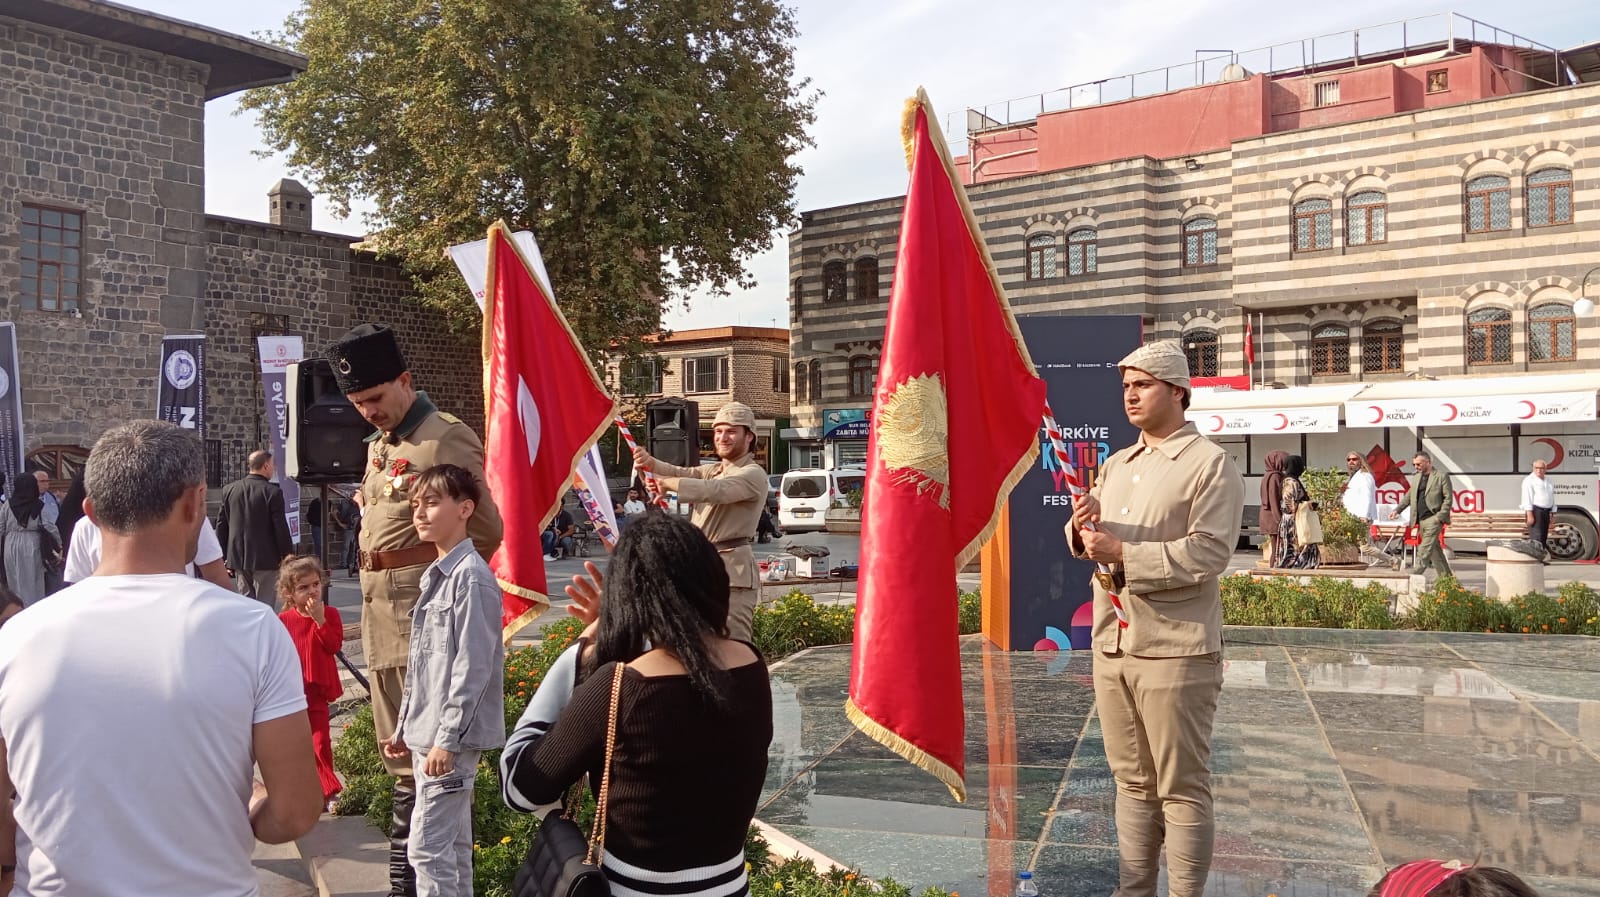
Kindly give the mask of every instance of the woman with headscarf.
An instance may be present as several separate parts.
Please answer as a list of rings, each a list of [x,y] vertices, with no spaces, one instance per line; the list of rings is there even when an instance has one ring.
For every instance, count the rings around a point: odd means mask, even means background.
[[[68,488],[61,502],[56,526],[59,533],[63,556],[71,544],[72,534],[77,522],[83,517],[83,503],[86,497],[86,491],[84,481],[84,472],[81,468],[73,474]]]
[[[0,550],[8,586],[28,605],[49,594],[49,565],[59,563],[60,541],[56,527],[42,519],[43,504],[37,480],[31,475],[22,475],[14,478],[7,500],[7,508],[0,512]]]
[[[1283,514],[1281,500],[1284,469],[1289,456],[1287,452],[1279,450],[1268,453],[1265,458],[1265,474],[1261,483],[1260,496],[1261,501],[1259,523],[1260,530],[1267,536],[1266,557],[1269,567],[1278,565],[1282,556],[1282,547],[1280,543],[1280,533]]]
[[[1300,479],[1305,469],[1305,462],[1301,456],[1291,455],[1285,460],[1281,482],[1279,508],[1281,514],[1280,527],[1281,554],[1276,566],[1285,567],[1299,566],[1300,548],[1296,534],[1295,514],[1302,503],[1308,500],[1309,496]]]

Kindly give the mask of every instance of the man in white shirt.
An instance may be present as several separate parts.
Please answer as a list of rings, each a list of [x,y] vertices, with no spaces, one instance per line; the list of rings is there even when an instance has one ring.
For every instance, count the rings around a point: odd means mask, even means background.
[[[100,562],[102,550],[102,537],[98,526],[89,517],[83,517],[75,526],[64,564],[63,579],[69,584],[83,581],[93,575]],[[202,579],[232,591],[233,584],[227,573],[219,540],[210,521],[206,519],[202,524],[197,540],[194,561],[185,566],[185,574],[192,577],[198,572]]]
[[[1353,451],[1347,455],[1347,466],[1349,477],[1342,498],[1343,507],[1353,516],[1369,524],[1377,518],[1375,479],[1364,457]]]
[[[1532,472],[1522,483],[1520,508],[1525,511],[1529,532],[1529,539],[1547,553],[1545,547],[1552,512],[1555,506],[1555,498],[1553,486],[1546,477],[1547,463],[1542,460],[1535,460],[1532,466]]]
[[[0,627],[0,793],[16,796],[0,803],[0,892],[24,897],[104,897],[157,894],[173,897],[253,897],[259,890],[251,859],[256,840],[283,844],[310,831],[322,809],[299,660],[287,632],[266,606],[181,573],[192,558],[207,506],[203,446],[191,431],[148,419],[112,428],[96,443],[87,465],[85,514],[101,528],[103,554],[95,573]]]

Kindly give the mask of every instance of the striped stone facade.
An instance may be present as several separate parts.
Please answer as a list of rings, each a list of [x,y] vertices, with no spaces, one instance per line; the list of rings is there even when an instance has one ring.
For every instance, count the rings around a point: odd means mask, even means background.
[[[1016,313],[1140,314],[1149,338],[1216,339],[1216,375],[1244,375],[1243,331],[1247,315],[1263,315],[1257,330],[1257,380],[1284,385],[1410,377],[1576,370],[1600,356],[1600,324],[1569,311],[1585,271],[1600,264],[1600,86],[1589,83],[1237,140],[1222,150],[1175,159],[1126,159],[972,185],[967,191]],[[878,354],[894,265],[901,198],[805,212],[790,239],[791,333],[796,426],[818,427],[823,408],[869,407],[870,396],[853,395],[850,358]],[[1539,186],[1564,169],[1572,178],[1559,212],[1552,205],[1560,186]],[[1505,225],[1505,229],[1470,233],[1470,202],[1485,210],[1476,221]],[[1308,249],[1296,246],[1296,207],[1307,213]],[[876,260],[876,290],[857,273],[863,258]],[[1468,196],[1468,183],[1493,185],[1499,196]],[[1562,218],[1570,202],[1570,222],[1534,227],[1536,217]],[[821,395],[800,385],[815,382],[812,366],[820,366]],[[1088,234],[1095,236],[1093,271],[1087,263]],[[1382,205],[1383,241],[1372,226]]]

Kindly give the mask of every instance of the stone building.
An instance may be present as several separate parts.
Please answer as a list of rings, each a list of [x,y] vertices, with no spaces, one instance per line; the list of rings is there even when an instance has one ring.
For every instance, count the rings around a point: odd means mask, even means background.
[[[27,446],[54,476],[65,476],[100,432],[120,421],[154,414],[161,340],[164,334],[203,333],[208,337],[209,425],[213,483],[239,475],[245,452],[264,443],[263,408],[253,336],[300,334],[311,354],[354,323],[381,319],[399,328],[419,382],[445,407],[478,426],[483,416],[475,334],[453,336],[443,318],[408,301],[409,282],[396,265],[351,249],[358,238],[313,230],[311,195],[291,180],[272,187],[268,222],[253,222],[210,216],[204,212],[204,109],[207,101],[245,89],[288,81],[304,69],[302,56],[254,40],[96,0],[0,0],[0,315],[16,324]]]
[[[1563,53],[1457,15],[1394,29],[1353,32],[1314,42],[1325,50],[1308,59],[1303,42],[1101,82],[968,113],[966,153],[955,161],[1016,313],[1138,314],[1149,339],[1180,338],[1196,374],[1245,387],[1575,371],[1600,355],[1600,325],[1573,312],[1585,271],[1600,264],[1599,58],[1593,49]],[[804,212],[790,240],[791,321],[796,453],[822,450],[826,413],[870,408],[902,209],[901,197]],[[1256,335],[1255,364],[1245,362],[1246,319]]]

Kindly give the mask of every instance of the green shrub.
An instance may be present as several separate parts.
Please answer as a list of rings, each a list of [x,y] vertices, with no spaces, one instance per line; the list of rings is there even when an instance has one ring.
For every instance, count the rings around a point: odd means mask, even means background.
[[[1347,471],[1335,468],[1307,469],[1301,477],[1302,482],[1313,501],[1317,502],[1324,536],[1324,546],[1350,546],[1362,544],[1368,536],[1367,526],[1359,519],[1349,514],[1343,507],[1342,497],[1349,475]]]
[[[963,635],[980,633],[982,629],[982,606],[980,591],[974,590],[967,592],[962,592],[958,597],[958,632]]]
[[[1308,585],[1287,577],[1259,579],[1245,575],[1233,575],[1221,579],[1224,622],[1230,625],[1377,629],[1393,628],[1390,609],[1394,600],[1394,594],[1376,582],[1359,589],[1349,580],[1331,577],[1312,577]]]
[[[819,605],[807,594],[795,589],[771,603],[759,605],[755,611],[753,623],[753,642],[770,662],[809,647],[850,643],[853,639],[855,608],[851,605]]]
[[[1441,576],[1433,585],[1417,596],[1416,604],[1401,620],[1403,627],[1424,631],[1461,632],[1498,632],[1507,631],[1509,616],[1506,606],[1464,586],[1452,576]]]

